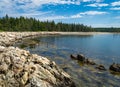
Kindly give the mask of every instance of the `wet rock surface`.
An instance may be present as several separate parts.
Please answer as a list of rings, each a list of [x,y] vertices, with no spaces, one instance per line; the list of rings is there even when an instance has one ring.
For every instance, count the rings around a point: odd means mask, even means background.
[[[84,55],[83,54],[79,54],[76,56],[75,56],[71,54],[70,57],[73,59],[83,62],[85,62],[85,60],[86,60]]]
[[[75,56],[71,54],[70,57],[73,59],[77,60],[83,64],[84,66],[84,64],[89,65],[95,65],[95,69],[102,70],[102,71],[106,71],[106,70],[105,66],[100,64],[100,65],[94,62],[93,60],[86,58],[85,57],[83,54],[79,54],[76,56]]]
[[[77,60],[83,63],[84,64],[91,65],[95,65],[95,69],[101,70],[102,71],[106,71],[107,70],[104,65],[95,63],[94,61],[87,58],[85,58],[85,56],[81,54],[79,54],[76,56],[75,56],[71,54],[70,57],[75,60]],[[109,66],[109,70],[114,72],[111,73],[113,74],[115,73],[120,74],[120,64],[114,63],[113,64]]]
[[[80,54],[77,55],[77,60],[84,62],[85,60],[85,59],[84,55]]]
[[[119,72],[120,74],[120,64],[116,64],[114,62],[111,66],[110,64],[109,70],[116,72]]]
[[[95,65],[97,64],[93,61],[87,58],[84,58],[86,57],[82,54],[77,54],[79,55],[75,56],[71,54],[70,57],[75,60],[77,60],[85,64],[90,65]]]
[[[105,65],[100,65],[96,66],[96,69],[101,70],[105,70],[107,69],[103,66]]]

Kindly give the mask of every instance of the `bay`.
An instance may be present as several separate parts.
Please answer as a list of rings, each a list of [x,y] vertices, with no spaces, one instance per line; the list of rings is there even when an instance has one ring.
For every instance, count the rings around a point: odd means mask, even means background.
[[[53,61],[54,61],[62,68],[68,73],[69,73],[75,82],[78,87],[119,87],[120,85],[120,76],[118,75],[114,75],[109,72],[109,67],[113,62],[118,63],[120,63],[120,34],[116,34],[110,33],[112,34],[104,34],[86,35],[48,35],[46,36],[44,35],[36,38],[26,39],[14,45],[15,46],[28,50],[32,53],[38,54],[48,58]],[[71,59],[70,56],[72,54],[76,55],[79,54],[83,54],[85,57],[90,59],[94,61],[98,64],[100,64],[104,65],[107,69],[107,71],[100,71],[96,69],[95,68],[94,66],[86,65],[82,64],[78,61]]]

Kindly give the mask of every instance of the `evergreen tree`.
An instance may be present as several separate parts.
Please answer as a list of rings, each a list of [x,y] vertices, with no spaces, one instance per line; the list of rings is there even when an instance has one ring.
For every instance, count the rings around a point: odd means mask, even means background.
[[[10,17],[7,15],[4,17],[0,18],[0,31],[57,31],[72,32],[90,32],[94,31],[99,32],[97,31],[102,32],[120,32],[120,28],[112,28],[114,27],[108,28],[92,28],[91,26],[87,26],[82,24],[73,24],[61,23],[63,22],[56,23],[53,21],[43,21],[45,22],[37,20],[34,18],[29,18],[25,17],[27,18],[21,16],[18,18]]]

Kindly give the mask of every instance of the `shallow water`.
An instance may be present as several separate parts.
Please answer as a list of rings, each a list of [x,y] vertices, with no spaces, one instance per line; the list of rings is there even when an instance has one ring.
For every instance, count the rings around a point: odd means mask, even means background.
[[[40,37],[24,40],[21,42],[15,44],[14,46],[17,46],[25,49],[30,51],[31,53],[35,53],[46,57],[54,61],[62,68],[68,73],[70,74],[78,87],[120,87],[120,76],[118,75],[114,75],[109,72],[109,70],[105,71],[100,71],[95,69],[95,66],[89,65],[84,65],[77,61],[70,58],[70,54],[74,54],[75,55],[80,54],[84,54],[85,56],[86,57],[93,60],[94,61],[98,64],[102,64],[108,69],[111,63],[112,64],[113,62],[118,63],[120,63],[120,34],[99,34],[97,35],[61,35],[41,36]]]

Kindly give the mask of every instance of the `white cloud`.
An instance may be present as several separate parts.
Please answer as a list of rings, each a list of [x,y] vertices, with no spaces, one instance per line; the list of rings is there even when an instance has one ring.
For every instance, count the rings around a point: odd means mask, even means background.
[[[120,6],[120,1],[115,2],[111,3],[112,6]]]
[[[120,10],[120,7],[113,7],[115,8],[110,8],[110,10]]]
[[[18,12],[18,10],[28,11],[29,12],[34,9],[35,10],[41,7],[43,6],[41,5],[48,4],[54,4],[52,5],[61,4],[71,4],[80,5],[80,2],[92,2],[90,1],[99,2],[103,1],[101,0],[0,0],[0,10],[3,10],[0,12],[14,12],[12,13],[17,12]]]
[[[27,12],[29,13],[17,13],[7,14],[11,17],[18,17],[22,16],[27,17],[38,17],[48,14],[52,13],[50,12],[42,12],[38,11],[40,12],[35,11],[31,13]]]
[[[78,4],[78,1],[71,1],[71,0],[15,0],[15,2],[17,2],[17,3],[27,3],[30,4],[31,3],[34,4],[35,6],[40,6],[44,4]],[[79,2],[81,2],[79,1]],[[79,3],[79,4],[81,4]]]
[[[8,14],[10,16],[17,17],[21,16],[28,17],[34,17],[41,20],[50,20],[65,19],[80,18],[84,16],[85,15],[97,15],[106,14],[106,12],[92,11],[83,12],[78,14],[72,15],[71,16],[51,15],[53,12],[47,11],[48,12],[37,11],[39,7],[39,10],[42,6],[42,5],[46,4],[50,4],[54,5],[59,4],[72,4],[79,5],[81,1],[82,2],[88,2],[92,1],[96,2],[100,2],[103,0],[82,0],[84,1],[78,0],[0,0],[0,16],[4,16],[1,14],[5,14],[3,15]]]
[[[55,5],[58,4],[71,4],[80,5],[80,2],[92,2],[90,1],[99,2],[103,1],[101,0],[0,0],[0,12],[4,14],[13,14],[11,13],[15,14],[24,13],[24,14],[35,13],[35,11],[43,7],[42,6],[42,5],[49,4]]]
[[[32,1],[30,0],[15,0],[12,2],[16,2],[21,4],[30,3]]]
[[[104,0],[83,0],[83,2],[102,2]]]
[[[95,3],[93,4],[89,4],[85,6],[96,7],[105,7],[109,5],[105,3]]]
[[[36,14],[36,11],[41,8],[42,8],[42,5],[47,4],[57,5],[58,4],[72,4],[79,5],[80,3],[80,1],[78,0],[79,1],[65,0],[0,0],[0,16],[2,16],[6,14],[9,14],[7,15],[12,14],[18,16],[18,15],[25,16],[23,15],[27,16],[28,15],[29,16],[33,14],[33,15]],[[43,12],[39,12],[40,14]]]
[[[38,19],[42,21],[51,20],[60,20],[65,19],[63,20],[68,19],[72,19],[81,18],[86,15],[99,15],[106,14],[106,12],[92,11],[86,11],[88,12],[83,12],[76,14],[68,16],[56,15],[52,14],[52,12],[40,12],[28,13],[14,14],[9,14],[9,16],[16,17],[24,16],[25,17],[29,17],[27,18],[32,17],[36,17],[34,18]],[[50,14],[52,15],[47,15]]]
[[[107,12],[99,11],[88,11],[79,13],[81,15],[98,15],[107,14]]]
[[[82,16],[78,14],[77,15],[65,16],[57,16],[57,15],[45,17],[41,17],[38,19],[43,20],[53,20],[66,19],[70,19],[81,18]]]
[[[107,14],[107,12],[97,11],[85,11],[87,12],[83,12],[73,15],[72,15],[69,17],[67,18],[81,18],[86,15],[98,15]]]
[[[14,11],[15,7],[14,9],[14,5],[11,1],[7,0],[1,0],[0,3],[0,11],[3,12],[9,12]]]
[[[37,19],[42,20],[52,20],[65,19],[69,19],[69,17],[63,16],[53,16],[55,17],[51,16],[47,16],[49,17],[40,17]]]
[[[27,7],[24,9],[28,8],[32,8],[33,6],[33,8],[37,6],[41,6],[45,4],[76,4],[76,5],[80,4],[80,1],[76,1],[66,0],[0,0],[0,9],[2,9],[4,7],[10,7],[15,8],[16,7],[18,8]],[[14,7],[14,6],[15,6],[15,7]]]
[[[85,15],[99,15],[106,14],[108,12],[95,11],[85,11],[87,12],[82,12],[74,15],[68,16],[54,16],[42,17],[38,19],[43,20],[51,20],[64,19],[70,19],[81,18]]]
[[[94,4],[89,4],[85,6],[96,7],[97,7],[96,3]]]
[[[89,2],[93,0],[91,0],[83,0],[83,2]]]
[[[79,18],[83,17],[79,14],[75,14],[77,15],[73,15],[69,18]]]

